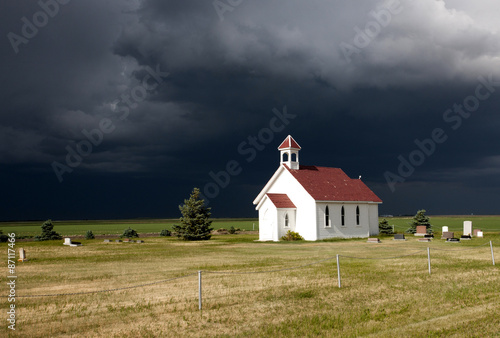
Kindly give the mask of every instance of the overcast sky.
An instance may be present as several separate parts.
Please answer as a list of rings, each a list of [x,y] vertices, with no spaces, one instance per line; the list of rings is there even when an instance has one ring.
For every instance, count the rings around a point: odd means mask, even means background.
[[[352,178],[361,178],[384,202],[380,207],[380,214],[413,214],[423,207],[431,214],[499,214],[500,186],[500,35],[500,3],[495,0],[342,1],[330,0],[129,0],[58,0],[22,1],[0,0],[2,85],[0,125],[1,219],[78,219],[180,216],[178,207],[196,186],[206,195],[215,217],[257,217],[252,201],[279,166],[278,145],[290,133],[301,146],[300,164],[340,167]]]

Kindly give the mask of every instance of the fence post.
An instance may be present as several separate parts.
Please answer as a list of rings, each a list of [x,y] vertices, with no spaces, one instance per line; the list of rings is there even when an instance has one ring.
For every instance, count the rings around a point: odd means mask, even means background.
[[[428,258],[428,269],[430,275],[431,273],[431,267],[430,252],[430,247],[427,248]]]
[[[492,262],[494,266],[495,264],[494,253],[491,239],[490,242],[490,250],[491,248]]]
[[[339,258],[339,254],[337,254],[336,257],[337,264],[338,280],[338,287],[341,288],[341,276],[340,271]]]
[[[202,310],[202,272],[200,269],[198,272],[198,276],[199,282],[198,284],[199,288],[199,310]]]

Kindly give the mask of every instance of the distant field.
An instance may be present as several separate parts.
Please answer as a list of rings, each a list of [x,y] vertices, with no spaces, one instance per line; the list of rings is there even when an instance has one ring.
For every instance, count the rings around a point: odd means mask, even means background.
[[[179,224],[179,219],[132,219],[130,220],[101,220],[53,221],[55,231],[65,236],[84,235],[90,229],[95,235],[106,234],[121,234],[123,230],[129,227],[134,229],[139,233],[160,233],[162,229],[167,229],[171,230],[174,224]],[[28,222],[0,222],[0,228],[5,232],[14,232],[19,236],[34,236],[40,234],[43,221],[30,221]],[[212,227],[215,229],[232,227],[250,231],[253,229],[258,230],[258,219],[247,219],[243,218],[237,219],[224,219],[213,219]]]
[[[441,216],[433,216],[429,215],[431,223],[435,232],[441,232],[442,226],[448,226],[450,231],[459,232],[463,232],[463,221],[467,220],[472,221],[473,229],[480,229],[486,232],[500,232],[500,216],[496,215],[484,215],[470,216],[466,215],[448,216],[449,215]],[[409,228],[409,224],[412,220],[412,217],[388,217],[387,220],[390,225],[395,225],[395,231],[402,233]]]
[[[159,233],[163,229],[167,229],[171,230],[173,225],[179,223],[179,219],[132,219],[128,220],[93,220],[61,221],[53,220],[54,230],[65,236],[84,235],[90,229],[95,235],[112,234],[121,234],[123,230],[129,227],[134,229],[139,233]],[[441,226],[448,226],[450,231],[461,232],[463,229],[463,220],[469,220],[473,222],[473,228],[481,229],[485,232],[500,232],[500,216],[430,216],[434,232],[441,232]],[[34,236],[40,234],[43,221],[30,221],[28,222],[0,222],[0,228],[5,232],[14,232],[19,236]],[[247,231],[258,230],[258,219],[246,218],[238,218],[234,219],[226,218],[214,219],[212,225],[214,229],[235,227]],[[402,233],[409,228],[408,222],[411,222],[412,217],[390,217],[386,218],[390,225],[394,225],[396,232]]]

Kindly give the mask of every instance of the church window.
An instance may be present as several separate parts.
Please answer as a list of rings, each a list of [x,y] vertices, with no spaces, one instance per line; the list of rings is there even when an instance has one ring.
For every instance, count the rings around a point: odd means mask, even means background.
[[[356,225],[360,225],[360,210],[358,205],[356,208]]]
[[[330,221],[329,208],[330,207],[326,206],[325,211],[325,227],[330,227]]]
[[[345,210],[343,205],[341,208],[341,225],[344,226],[345,226]]]
[[[285,214],[285,218],[284,222],[285,220],[285,225],[283,226],[288,227],[289,227],[289,219],[288,214]]]

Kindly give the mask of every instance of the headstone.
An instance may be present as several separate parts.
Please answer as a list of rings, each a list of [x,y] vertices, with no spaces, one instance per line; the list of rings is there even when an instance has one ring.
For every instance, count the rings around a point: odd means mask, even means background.
[[[427,227],[424,225],[417,225],[416,227],[416,231],[415,236],[424,236],[427,232]]]
[[[395,234],[394,236],[394,240],[406,240],[404,234]]]
[[[104,239],[104,242],[108,243],[111,242],[109,239]]]
[[[380,239],[376,238],[368,238],[367,242],[370,243],[381,243]]]
[[[472,221],[464,221],[463,224],[463,235],[472,235]]]
[[[443,232],[442,234],[442,238],[445,239],[455,238],[454,237],[454,232]]]
[[[469,235],[462,235],[460,239],[463,240],[471,240],[471,236]]]
[[[430,237],[427,237],[423,238],[419,238],[418,241],[421,242],[430,242],[431,240],[431,238]]]
[[[456,238],[449,238],[445,241],[448,242],[453,242],[457,243],[455,242],[460,242],[460,239]]]
[[[19,251],[19,257],[18,261],[25,262],[23,261],[27,261],[25,250],[22,248],[20,248]]]
[[[480,229],[474,229],[473,232],[473,236],[477,237],[478,236],[477,233],[483,231]]]
[[[70,245],[72,244],[71,239],[72,238],[64,238],[64,242],[63,245]]]
[[[434,235],[432,234],[425,234],[424,237],[427,238],[434,238]]]
[[[442,233],[446,232],[450,231],[449,230],[448,226],[443,226],[442,229]]]
[[[120,240],[119,239],[115,240],[115,242],[119,243],[123,241]]]
[[[130,239],[127,238],[122,241],[124,242],[130,242]]]
[[[144,243],[144,241],[142,240],[137,240],[136,243]]]
[[[479,238],[483,238],[483,232],[482,231],[478,231],[477,233],[477,237]]]

